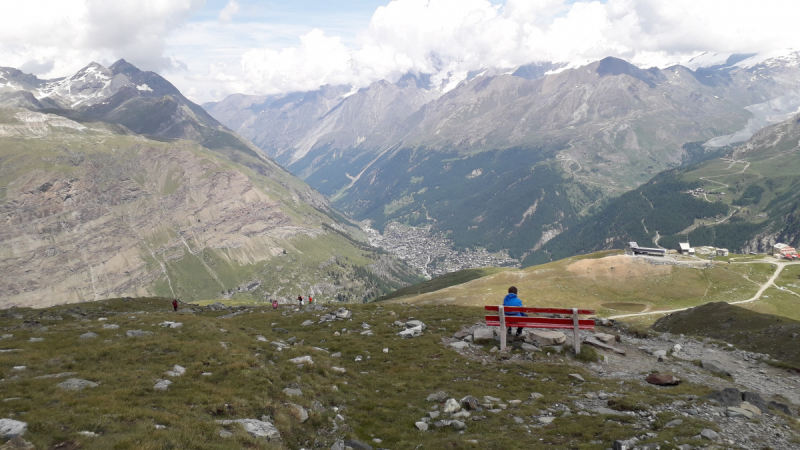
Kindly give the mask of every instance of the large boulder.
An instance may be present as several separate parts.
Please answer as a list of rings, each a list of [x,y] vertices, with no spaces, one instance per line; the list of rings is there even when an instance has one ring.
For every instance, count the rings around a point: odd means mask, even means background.
[[[473,335],[473,341],[476,342],[478,341],[495,340],[495,329],[490,327],[481,327],[474,330]]]
[[[534,342],[536,342],[539,347],[548,346],[560,345],[566,343],[566,336],[564,333],[556,331],[545,331],[537,330],[529,333],[529,335]]]
[[[661,386],[672,386],[680,384],[681,380],[678,378],[671,375],[652,373],[645,379],[648,383]]]
[[[769,409],[767,403],[759,394],[751,392],[742,392],[742,399],[752,405],[758,408],[760,412],[765,413],[769,412]]]
[[[309,416],[308,412],[305,408],[299,405],[292,403],[288,403],[292,415],[301,423],[303,423],[308,420]]]

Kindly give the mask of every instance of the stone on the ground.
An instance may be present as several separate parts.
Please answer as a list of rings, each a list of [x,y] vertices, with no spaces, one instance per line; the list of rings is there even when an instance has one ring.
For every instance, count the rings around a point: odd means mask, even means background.
[[[410,320],[406,322],[405,323],[406,328],[410,328],[421,327],[422,331],[423,331],[428,327],[424,323],[418,320]]]
[[[216,302],[207,306],[207,307],[213,311],[224,310],[228,309],[228,307],[222,303],[220,302]]]
[[[420,422],[415,422],[415,426],[416,426],[418,430],[423,431],[427,431],[428,429],[428,425],[426,422],[418,421]]]
[[[769,407],[777,410],[785,414],[791,416],[795,416],[794,412],[788,405],[780,403],[774,401],[770,401],[769,403]]]
[[[535,392],[530,394],[530,399],[534,400],[538,400],[542,398],[543,398],[543,394]]]
[[[180,328],[184,325],[180,322],[166,321],[159,324],[161,327],[165,327],[173,329],[178,328]]]
[[[259,438],[263,438],[269,441],[277,441],[281,439],[278,429],[272,424],[268,422],[255,419],[237,419],[235,420],[218,420],[215,422],[224,425],[235,423],[241,424],[248,433],[254,437]]]
[[[331,369],[332,371],[343,374],[346,373],[346,369],[341,367],[332,366]]]
[[[0,447],[0,450],[35,450],[35,446],[31,443],[25,440],[19,436],[14,436],[8,441]]]
[[[673,386],[677,385],[681,383],[680,379],[671,375],[653,373],[649,375],[646,379],[648,383],[661,386]]]
[[[481,327],[473,330],[473,341],[486,340],[495,340],[495,332],[494,328],[490,327]]]
[[[182,375],[186,372],[185,368],[179,365],[174,365],[172,370],[170,371],[165,372],[166,375],[172,377],[177,377]]]
[[[758,408],[761,413],[766,413],[770,411],[766,402],[759,394],[751,392],[742,392],[742,399],[752,405]]]
[[[463,397],[460,401],[461,406],[465,409],[471,411],[475,411],[478,407],[478,401],[475,397],[471,396],[467,396]]]
[[[457,401],[453,398],[449,398],[446,402],[443,409],[443,412],[447,414],[451,414],[457,412],[461,410],[461,406],[458,401]]]
[[[286,388],[282,390],[286,395],[291,397],[294,396],[301,396],[303,395],[301,390],[300,389],[292,388]]]
[[[667,351],[665,350],[656,350],[652,352],[652,355],[655,357],[664,357],[667,355]]]
[[[14,366],[13,365],[12,370],[26,370],[27,368],[27,366]]]
[[[127,330],[126,332],[126,336],[129,337],[142,337],[150,335],[154,335],[154,333],[149,331],[137,330]]]
[[[739,417],[743,417],[748,419],[752,419],[755,415],[750,410],[738,407],[727,407],[725,413],[729,417],[735,418]]]
[[[554,421],[555,417],[551,416],[542,416],[537,418],[538,422],[542,424],[550,424]]]
[[[293,363],[294,364],[309,364],[313,365],[313,361],[311,357],[311,356],[306,355],[304,356],[298,357],[290,359],[289,362]]]
[[[29,340],[29,342],[40,342],[44,341],[44,338],[40,338],[32,337]]]
[[[70,378],[61,383],[57,384],[58,387],[65,390],[81,390],[88,387],[97,387],[99,384],[86,380],[74,378]]]
[[[457,350],[462,350],[470,347],[470,343],[463,341],[455,341],[457,342],[450,343],[449,346]]]
[[[679,344],[675,344],[672,349],[673,353],[679,353],[682,348],[683,347]]]
[[[603,333],[594,333],[593,337],[606,344],[610,344],[614,342],[615,342],[616,339],[614,335]]]
[[[585,379],[579,374],[573,373],[568,375],[570,376],[570,377],[576,380],[581,382],[585,382]]]
[[[24,435],[27,430],[28,425],[24,422],[19,421],[12,419],[4,418],[0,420],[0,437],[5,439],[9,439],[15,436],[20,436]]]
[[[448,397],[447,393],[443,391],[438,391],[427,396],[426,401],[433,402],[441,402],[445,401]]]
[[[712,440],[713,441],[718,439],[719,438],[719,434],[713,430],[709,429],[703,429],[700,434],[701,437],[708,440]]]
[[[635,446],[639,439],[635,437],[627,440],[617,440],[613,442],[612,447],[613,450],[634,450]]]
[[[314,324],[314,322],[310,320],[306,320],[300,325],[303,326],[309,326]]]
[[[368,444],[362,442],[357,440],[352,439],[348,439],[344,441],[344,450],[348,449],[348,447],[354,450],[373,450],[373,447]]]
[[[680,419],[676,419],[667,423],[664,427],[666,428],[670,428],[678,426],[682,424],[684,422]]]
[[[466,426],[464,422],[457,420],[453,420],[449,423],[451,427],[457,430],[462,430],[466,429]]]
[[[742,402],[741,398],[742,398],[741,394],[739,390],[735,388],[726,388],[721,391],[715,391],[705,397],[710,400],[718,402],[721,406],[731,406],[738,407]]]
[[[339,319],[348,319],[352,317],[352,312],[343,307],[336,311],[336,317]]]
[[[564,333],[556,331],[545,331],[538,330],[530,332],[530,336],[540,347],[558,345],[562,344],[566,342],[566,336]]]
[[[701,359],[701,364],[704,369],[717,374],[727,376],[731,376],[731,373],[724,367],[722,363],[716,360],[705,358]]]
[[[740,404],[739,408],[748,411],[754,416],[758,416],[762,414],[762,412],[757,406],[750,403],[746,401],[744,401]]]
[[[86,332],[88,333],[81,334],[79,337],[79,338],[84,339],[89,339],[98,337],[98,335],[96,333],[92,332]]]
[[[484,396],[484,401],[487,403],[498,403],[502,400],[501,399],[490,396]]]
[[[308,420],[309,416],[307,410],[303,407],[299,405],[292,403],[288,403],[292,415],[301,423],[303,423]]]
[[[258,335],[256,337],[258,341],[263,342],[267,342],[267,340],[264,336]]]
[[[225,430],[220,430],[219,435],[222,438],[227,438],[233,436],[233,433],[229,431]]]
[[[102,328],[105,329],[118,329],[119,327],[119,325],[115,324],[103,324]]]
[[[542,350],[534,345],[526,343],[522,343],[521,346],[522,350],[529,353],[536,352],[541,352]]]
[[[157,382],[153,387],[154,390],[167,390],[170,384],[171,386],[172,382],[173,381],[167,380],[157,380]]]

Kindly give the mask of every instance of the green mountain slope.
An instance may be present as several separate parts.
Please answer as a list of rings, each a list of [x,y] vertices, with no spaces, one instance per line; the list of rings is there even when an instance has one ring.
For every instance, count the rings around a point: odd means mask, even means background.
[[[800,115],[783,122],[764,129],[744,144],[732,150],[728,155],[688,167],[663,172],[644,185],[617,198],[595,216],[587,219],[546,244],[541,250],[530,255],[526,261],[528,265],[607,248],[622,248],[629,240],[644,245],[660,245],[669,249],[688,239],[693,246],[706,245],[724,247],[737,252],[768,251],[776,241],[800,245],[800,224],[798,210],[800,187]]]
[[[332,212],[324,198],[270,160],[233,149],[236,159],[187,140],[156,141],[134,134],[120,126],[96,122],[79,123],[60,116],[4,107],[0,112],[0,209],[5,223],[0,229],[0,270],[4,275],[0,291],[0,308],[16,305],[39,306],[123,296],[151,295],[176,296],[183,299],[236,298],[259,300],[313,294],[318,300],[360,301],[376,297],[419,279],[410,268],[354,239],[358,230]]]

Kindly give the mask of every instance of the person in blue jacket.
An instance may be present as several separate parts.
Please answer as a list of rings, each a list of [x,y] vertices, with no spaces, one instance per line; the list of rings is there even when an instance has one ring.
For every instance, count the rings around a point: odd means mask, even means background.
[[[516,287],[512,286],[508,288],[508,293],[505,297],[503,301],[503,307],[522,307],[523,305],[521,301],[517,296],[518,291]],[[505,316],[527,316],[527,314],[519,312],[505,312]],[[518,327],[516,334],[517,337],[521,336],[522,332],[522,327]],[[511,335],[512,331],[512,327],[508,327],[507,334]]]

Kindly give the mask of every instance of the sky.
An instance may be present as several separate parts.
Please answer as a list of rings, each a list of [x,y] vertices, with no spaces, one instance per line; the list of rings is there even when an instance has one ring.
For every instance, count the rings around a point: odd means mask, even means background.
[[[93,61],[107,66],[122,57],[144,70],[158,71],[195,102],[217,101],[232,93],[267,95],[313,90],[324,84],[348,84],[361,88],[381,79],[395,80],[407,73],[430,74],[435,79],[458,79],[469,71],[487,68],[512,68],[532,62],[551,61],[578,65],[614,55],[641,66],[663,66],[686,61],[702,53],[754,53],[786,48],[800,49],[800,30],[795,19],[800,16],[800,0],[502,0],[302,0],[280,1],[238,0],[131,0],[124,2],[101,0],[3,0],[0,22],[0,66],[14,67],[43,78],[66,77]]]

